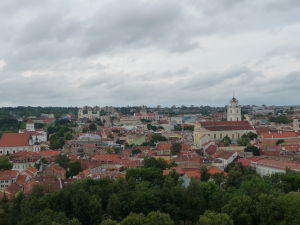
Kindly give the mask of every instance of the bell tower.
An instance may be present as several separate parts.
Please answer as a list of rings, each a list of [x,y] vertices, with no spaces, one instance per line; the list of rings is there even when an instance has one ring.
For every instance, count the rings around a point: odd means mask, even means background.
[[[234,96],[230,101],[229,105],[227,107],[227,121],[241,121],[241,107],[238,103],[238,101]]]

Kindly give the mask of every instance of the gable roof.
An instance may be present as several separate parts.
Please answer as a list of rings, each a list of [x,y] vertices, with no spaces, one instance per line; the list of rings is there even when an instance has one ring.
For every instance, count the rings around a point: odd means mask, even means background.
[[[0,170],[0,180],[5,180],[16,179],[18,175],[18,171],[14,170]]]
[[[213,131],[232,130],[254,130],[254,129],[248,121],[207,121],[205,122],[200,122],[201,126],[208,130]]]
[[[220,150],[216,152],[213,156],[215,158],[222,159],[226,159],[226,160],[230,158],[230,157],[236,153],[236,151],[228,151],[224,150]]]
[[[30,134],[26,133],[4,133],[1,138],[0,141],[0,147],[8,147],[25,146],[29,146],[29,144]]]
[[[277,132],[271,132],[263,133],[261,134],[262,138],[275,138],[273,139],[282,138],[294,138],[299,136],[298,132],[290,131],[281,131]]]

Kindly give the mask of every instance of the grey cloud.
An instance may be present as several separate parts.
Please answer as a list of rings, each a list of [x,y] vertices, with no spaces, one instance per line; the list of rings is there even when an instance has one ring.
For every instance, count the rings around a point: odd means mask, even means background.
[[[298,0],[273,0],[269,1],[249,0],[222,0],[218,1],[200,0],[159,0],[150,1],[136,0],[86,1],[68,0],[64,1],[52,0],[39,1],[28,0],[25,5],[16,0],[0,1],[0,60],[4,60],[6,64],[0,72],[0,93],[5,97],[0,104],[29,104],[38,105],[57,104],[61,105],[102,104],[114,105],[141,104],[211,104],[223,104],[235,89],[246,102],[262,102],[257,96],[261,95],[271,102],[282,102],[280,95],[286,96],[297,91],[300,79],[298,71],[294,72],[287,69],[281,78],[271,78],[258,68],[274,57],[283,58],[286,54],[299,60],[298,45],[287,40],[284,46],[273,46],[273,50],[261,55],[259,48],[245,60],[232,59],[225,67],[221,59],[212,59],[210,56],[213,45],[209,48],[199,48],[213,37],[217,45],[223,41],[224,37],[228,38],[228,46],[233,46],[229,37],[243,35],[251,38],[251,34],[259,32],[278,35],[288,26],[295,31],[299,30],[300,4]],[[134,62],[115,62],[117,56],[137,58]],[[207,68],[202,64],[198,68],[196,58],[206,61],[205,55],[209,59]],[[21,77],[26,71],[33,71],[33,77]],[[250,61],[259,61],[259,64],[251,65]],[[143,50],[145,59],[140,55],[139,50]],[[297,102],[296,98],[291,97],[291,103]],[[245,49],[251,48],[245,41]],[[244,52],[234,52],[242,56]],[[215,68],[207,71],[210,66]]]

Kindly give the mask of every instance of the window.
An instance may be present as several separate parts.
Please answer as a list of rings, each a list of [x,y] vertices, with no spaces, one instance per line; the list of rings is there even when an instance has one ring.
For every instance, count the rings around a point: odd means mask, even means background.
[[[216,134],[214,134],[214,138],[216,139]]]
[[[220,138],[222,138],[222,132],[220,135]]]
[[[232,134],[232,139],[234,139],[234,134]]]

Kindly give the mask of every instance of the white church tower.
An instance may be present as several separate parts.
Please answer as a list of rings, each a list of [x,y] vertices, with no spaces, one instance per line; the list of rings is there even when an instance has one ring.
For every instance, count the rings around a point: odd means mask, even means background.
[[[227,107],[227,121],[241,121],[241,107],[242,106],[238,105],[238,100],[234,97],[230,100],[230,104]]]

